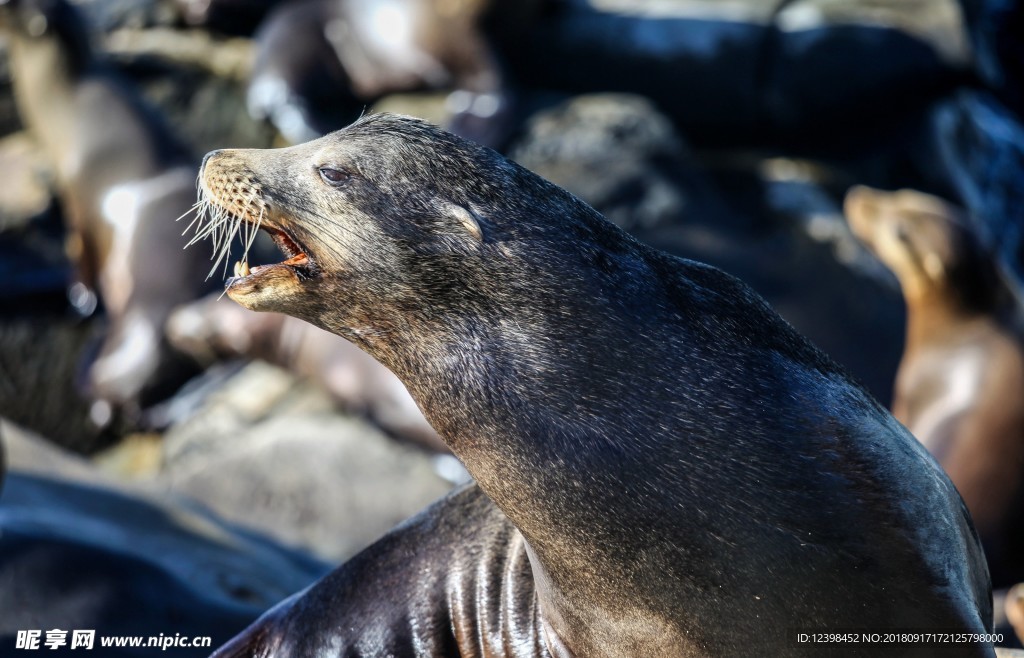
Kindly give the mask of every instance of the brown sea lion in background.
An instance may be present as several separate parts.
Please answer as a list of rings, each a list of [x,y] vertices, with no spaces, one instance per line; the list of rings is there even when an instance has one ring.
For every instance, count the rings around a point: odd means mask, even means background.
[[[93,291],[98,290],[110,324],[96,359],[87,367],[86,388],[97,399],[96,420],[101,422],[110,417],[110,405],[131,408],[174,389],[181,382],[183,363],[171,354],[163,337],[163,326],[171,308],[198,297],[206,288],[202,254],[184,251],[183,226],[174,222],[194,201],[194,171],[189,157],[139,97],[93,55],[86,30],[76,9],[62,0],[8,0],[0,6],[0,26],[7,37],[16,99],[22,120],[42,146],[54,166],[62,207],[67,219],[69,253],[79,272],[73,295],[86,312],[96,305]]]
[[[969,508],[986,551],[995,588],[1024,581],[1024,340],[1019,305],[1001,281],[991,258],[983,251],[960,210],[933,196],[912,190],[886,192],[858,186],[847,194],[845,210],[853,231],[899,279],[908,307],[906,342],[896,381],[892,413],[929,449],[950,476]]]
[[[237,267],[226,294],[249,309],[289,313],[350,339],[395,372],[478,484],[460,490],[396,530],[316,585],[278,605],[216,656],[455,655],[633,657],[739,655],[820,655],[821,647],[797,642],[796,630],[915,628],[984,634],[991,629],[991,594],[984,557],[964,504],[933,458],[891,415],[739,281],[713,268],[668,256],[635,241],[576,198],[494,152],[414,119],[375,114],[325,138],[283,150],[219,150],[206,156],[201,187],[218,209],[213,223],[259,220],[288,258],[283,263]],[[992,656],[983,634],[968,644],[855,645],[847,655]]]
[[[1004,607],[1005,615],[1009,623],[1013,629],[1018,639],[1024,638],[1024,584],[1017,584],[1006,593]]]
[[[172,345],[206,363],[218,359],[236,357],[259,358],[287,369],[324,387],[338,403],[350,411],[365,412],[383,428],[392,434],[418,442],[434,450],[447,451],[446,447],[422,414],[404,386],[390,371],[363,351],[344,339],[297,319],[280,314],[257,314],[213,295],[176,310],[168,320],[167,333]]]

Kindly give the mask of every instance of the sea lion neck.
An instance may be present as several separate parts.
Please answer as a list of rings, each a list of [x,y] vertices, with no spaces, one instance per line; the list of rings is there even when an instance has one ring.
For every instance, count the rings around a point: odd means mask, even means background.
[[[650,300],[631,296],[633,283],[657,289],[659,280],[640,248],[621,254],[604,253],[608,273],[589,271],[590,287],[581,290],[559,277],[538,276],[531,285],[506,291],[504,303],[486,309],[486,316],[464,316],[414,324],[377,337],[367,337],[370,352],[391,368],[406,385],[433,426],[487,494],[524,535],[537,585],[538,602],[550,627],[549,641],[556,656],[559,641],[577,651],[608,646],[609,638],[579,635],[581,629],[605,627],[610,637],[628,630],[677,647],[680,640],[659,611],[642,609],[621,589],[606,584],[636,578],[628,564],[644,548],[602,541],[611,532],[607,518],[630,518],[644,527],[657,516],[676,514],[665,499],[659,500],[652,478],[661,464],[677,461],[682,450],[696,460],[703,447],[667,446],[637,433],[642,413],[628,404],[632,392],[648,384],[663,392],[670,380],[677,386],[691,375],[676,368],[644,367],[666,361],[650,356],[667,350],[666,335],[654,328],[671,313]],[[579,595],[602,597],[608,608],[598,613],[577,608]],[[616,319],[634,313],[639,324],[627,327]],[[654,584],[652,573],[637,577],[643,588]]]

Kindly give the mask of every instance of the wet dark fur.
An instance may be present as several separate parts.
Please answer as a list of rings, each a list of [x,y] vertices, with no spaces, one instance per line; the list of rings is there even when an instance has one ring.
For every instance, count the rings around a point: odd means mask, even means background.
[[[516,628],[537,607],[553,652],[580,656],[817,655],[820,648],[796,645],[794,629],[911,628],[982,631],[992,625],[988,574],[970,520],[955,490],[926,452],[891,416],[742,283],[710,267],[672,257],[639,244],[580,201],[497,154],[416,120],[377,114],[315,142],[279,151],[215,151],[204,164],[204,187],[248,176],[267,208],[267,224],[285,230],[310,258],[310,266],[228,281],[228,294],[249,308],[289,312],[356,342],[394,371],[408,386],[424,413],[516,530],[494,509],[457,528],[446,521],[487,502],[457,494],[375,546],[311,590],[270,613],[222,656],[248,645],[281,657],[297,647],[331,646],[324,655],[448,655],[453,641],[463,655],[545,655],[535,642],[538,621]],[[850,655],[992,655],[986,646],[872,646]],[[518,541],[524,544],[531,569],[517,561],[510,578],[537,593],[502,598],[499,586]],[[464,614],[456,603],[482,572],[492,586],[473,589],[475,607]],[[324,166],[349,173],[340,186],[327,185],[317,171]],[[468,212],[482,229],[480,240],[460,221]],[[497,602],[504,616],[476,632]]]

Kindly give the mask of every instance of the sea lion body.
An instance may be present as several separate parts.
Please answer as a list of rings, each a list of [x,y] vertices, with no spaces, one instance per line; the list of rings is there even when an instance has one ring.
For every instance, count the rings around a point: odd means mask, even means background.
[[[195,178],[190,158],[162,124],[121,81],[93,57],[83,23],[75,10],[63,1],[17,0],[4,7],[0,21],[9,36],[12,71],[19,113],[54,165],[60,199],[69,226],[68,252],[78,271],[77,298],[88,300],[89,291],[98,290],[109,318],[109,329],[96,359],[88,368],[86,387],[93,397],[118,405],[135,405],[145,390],[160,390],[180,366],[168,356],[162,326],[171,308],[194,298],[205,289],[202,255],[168,247],[187,244],[174,220],[193,203]],[[96,304],[84,301],[84,311]]]
[[[441,518],[459,515],[459,494],[379,543],[336,574],[343,587],[326,581],[268,613],[220,655],[245,647],[261,655],[287,655],[292,646],[323,647],[323,654],[478,655],[477,644],[493,647],[493,655],[624,656],[819,655],[821,646],[797,644],[794,630],[926,628],[984,633],[992,627],[988,572],[968,514],[949,480],[920,444],[874,400],[780,318],[744,284],[713,268],[672,257],[638,243],[580,201],[492,151],[413,119],[376,114],[317,141],[289,149],[217,151],[207,156],[200,179],[205,193],[222,211],[261,222],[289,258],[286,262],[244,269],[227,283],[227,294],[247,308],[289,313],[350,339],[386,365],[405,383],[425,415],[515,531],[496,532],[505,522],[493,515],[453,532]],[[989,643],[854,647],[851,655],[993,655]],[[469,625],[453,609],[472,577],[481,579]],[[499,585],[510,572],[534,584],[504,597]],[[421,549],[415,528],[421,522],[444,541]],[[380,618],[405,644],[388,644],[370,618]],[[529,566],[506,560],[520,540]],[[449,561],[466,550],[477,570]]]
[[[966,501],[985,548],[995,588],[1024,580],[1024,448],[1024,333],[1018,304],[1000,280],[993,262],[984,252],[957,209],[935,197],[911,190],[890,193],[859,187],[847,194],[846,211],[854,231],[899,278],[908,307],[907,341],[896,379],[893,413],[935,456]]]

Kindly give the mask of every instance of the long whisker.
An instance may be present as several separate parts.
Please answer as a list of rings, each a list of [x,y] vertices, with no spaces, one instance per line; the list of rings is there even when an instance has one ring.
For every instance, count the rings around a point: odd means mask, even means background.
[[[201,202],[197,200],[191,207],[174,220],[175,222],[179,221],[189,214],[196,210],[201,206]],[[198,218],[198,216],[192,220],[195,222]],[[191,223],[186,230],[187,233],[188,228],[191,228]]]
[[[250,235],[247,240],[244,247],[244,251],[242,259],[244,263],[248,264],[248,258],[249,252],[258,234],[264,216],[265,208],[261,207],[259,215]]]

